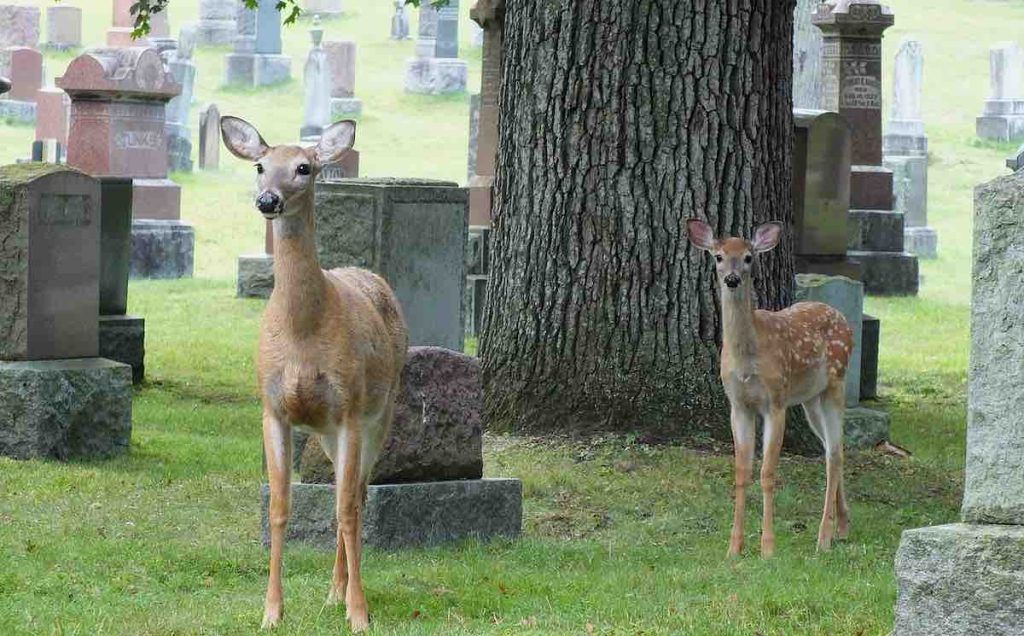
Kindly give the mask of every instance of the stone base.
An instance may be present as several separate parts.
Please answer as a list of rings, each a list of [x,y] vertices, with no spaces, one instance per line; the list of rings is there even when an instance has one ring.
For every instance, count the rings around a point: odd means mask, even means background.
[[[365,545],[387,550],[441,545],[467,539],[517,538],[520,534],[522,522],[522,483],[516,479],[482,479],[476,480],[432,482],[369,486],[363,517],[363,541]],[[333,485],[296,483],[292,485],[291,512],[287,535],[289,540],[300,541],[322,550],[334,551],[336,547],[335,489]],[[270,488],[265,484],[261,490],[261,519],[263,544],[269,546],[268,508]]]
[[[903,252],[904,214],[890,210],[876,210],[850,209],[848,217],[848,229],[847,250],[853,250],[887,252]]]
[[[889,155],[884,158],[884,165],[893,171],[893,189],[894,193],[893,210],[904,214],[904,226],[922,226],[927,225],[928,177],[928,157],[921,156]]]
[[[976,133],[979,138],[1000,141],[1014,141],[1024,139],[1024,115],[997,115],[995,116],[981,116],[976,119]]]
[[[898,586],[894,632],[894,636],[1019,636],[1024,630],[1024,526],[950,524],[905,531],[896,556],[896,571]]]
[[[213,46],[228,45],[233,42],[238,33],[237,25],[235,20],[200,20],[197,26],[196,35],[196,41],[199,46]]]
[[[362,113],[363,104],[361,99],[353,97],[349,98],[332,98],[330,109],[332,120],[336,120],[344,119],[349,116],[358,116]]]
[[[0,99],[0,121],[27,125],[36,123],[37,115],[37,107],[35,103],[4,99]]]
[[[181,221],[165,220],[137,219],[132,222],[132,252],[130,270],[130,277],[135,278],[166,279],[189,278],[193,276],[195,233],[193,226]]]
[[[928,150],[928,139],[923,130],[923,122],[918,132],[914,133],[900,133],[892,132],[886,133],[883,137],[883,155],[918,156],[927,156]],[[890,128],[892,128],[892,122],[890,122]]]
[[[932,227],[908,227],[904,229],[904,240],[905,250],[909,253],[913,254],[919,258],[928,259],[933,259],[937,258],[937,233]]]
[[[284,55],[279,55],[247,53],[234,53],[226,55],[225,84],[235,86],[259,87],[283,83],[291,80],[291,58]]]
[[[99,316],[99,354],[104,358],[129,365],[132,371],[132,384],[140,384],[144,379],[145,335],[145,322],[143,318],[125,315],[115,315],[111,316]]]
[[[133,217],[137,219],[149,219],[176,220],[180,219],[181,201],[181,187],[169,179],[143,179],[133,179],[132,202],[132,209]]]
[[[407,61],[405,84],[405,90],[412,93],[438,95],[465,92],[468,74],[468,66],[466,61],[455,58],[414,58]]]
[[[891,170],[882,166],[864,165],[852,165],[851,169],[850,190],[850,208],[866,210],[893,210],[893,175]]]
[[[232,53],[225,56],[225,75],[224,84],[230,86],[253,86],[254,78],[254,54]]]
[[[869,295],[896,296],[908,296],[917,295],[919,286],[918,262],[916,257],[906,252],[883,252],[850,250],[847,256],[859,262],[863,268],[863,282],[865,286],[865,293]]]
[[[847,449],[863,449],[872,448],[880,442],[888,440],[890,436],[891,425],[888,413],[867,408],[860,406],[847,408],[844,417],[844,444]]]
[[[243,255],[238,258],[237,297],[242,298],[269,298],[274,287],[273,256],[268,254],[254,254],[252,255]]]
[[[131,370],[127,365],[101,358],[14,362],[0,362],[0,455],[21,459],[53,458],[57,459],[109,457],[125,453],[129,448],[132,426],[132,401]]]

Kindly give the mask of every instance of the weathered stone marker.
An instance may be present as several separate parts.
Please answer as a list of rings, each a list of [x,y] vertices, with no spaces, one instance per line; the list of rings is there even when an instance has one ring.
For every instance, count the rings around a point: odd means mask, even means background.
[[[282,53],[282,38],[281,34],[282,18],[274,2],[260,2],[258,8],[254,11],[247,9],[243,2],[239,4],[236,16],[237,32],[234,51],[226,57],[225,84],[230,85],[264,86],[282,83],[291,79],[291,59]]]
[[[126,452],[131,434],[131,372],[129,366],[98,357],[100,238],[99,184],[94,178],[63,166],[34,163],[0,167],[0,278],[6,282],[0,294],[0,454],[20,459],[39,458],[102,457]]]
[[[392,18],[391,25],[390,39],[395,40],[405,40],[410,38],[410,28],[408,15],[405,9],[405,4],[403,0],[394,0],[395,12]]]
[[[43,84],[43,58],[40,52],[32,48],[21,46],[14,46],[0,50],[0,74],[5,74],[12,85],[7,95],[0,99],[0,118],[14,121],[25,124],[34,124],[37,120],[37,94]]]
[[[357,45],[352,41],[329,41],[324,43],[324,49],[326,53],[330,72],[330,116],[332,120],[361,115],[363,105],[362,100],[355,96]]]
[[[302,5],[304,14],[309,15],[317,15],[326,18],[333,18],[341,16],[344,12],[343,4],[343,0],[304,0]]]
[[[849,256],[860,263],[863,269],[862,279],[867,293],[882,295],[916,295],[918,288],[918,265],[916,257],[904,251],[903,215],[893,211],[893,174],[882,165],[882,114],[881,41],[883,32],[895,22],[892,12],[878,0],[839,0],[834,3],[821,3],[811,20],[823,33],[822,62],[822,108],[840,113],[850,124],[852,133],[852,166],[850,192]]]
[[[793,63],[793,108],[816,110],[821,108],[822,78],[821,68],[822,42],[822,32],[814,26],[811,19],[821,0],[798,0],[794,12]]]
[[[488,539],[499,537],[514,538],[520,534],[522,519],[522,486],[517,479],[483,479],[482,432],[482,384],[479,360],[439,347],[411,347],[403,375],[393,426],[372,477],[364,517],[363,533],[366,544],[385,549],[437,545],[467,538]],[[301,438],[299,472],[302,483],[292,485],[292,515],[289,525],[289,538],[304,541],[324,550],[334,550],[336,533],[333,467],[316,439]],[[267,542],[267,486],[262,491],[263,538]]]
[[[980,138],[1001,141],[1010,141],[1024,139],[1024,96],[1022,84],[1022,73],[1024,73],[1024,52],[1015,42],[1002,42],[993,46],[990,51],[990,96],[985,102],[983,112],[976,120],[976,133]]]
[[[975,191],[974,250],[971,357],[969,376],[966,479],[961,523],[905,531],[895,560],[898,588],[894,635],[899,636],[949,635],[1006,636],[1024,634],[1024,599],[1021,584],[1024,579],[1024,418],[1024,386],[1020,377],[1024,362],[1024,275],[1021,247],[1024,243],[1024,173],[1019,172],[979,186]]]
[[[66,50],[80,47],[82,43],[82,11],[80,7],[65,5],[47,6],[47,34],[46,47],[60,50]]]
[[[220,130],[220,124],[221,114],[216,104],[208,104],[200,111],[198,164],[200,170],[219,170],[220,147],[221,143]]]
[[[206,46],[223,45],[232,43],[238,32],[236,17],[239,5],[239,0],[200,0],[199,9],[199,22],[197,26],[197,41],[200,46]]]
[[[40,10],[36,7],[2,4],[0,8],[0,35],[0,49],[16,46],[35,48],[39,45],[40,31]],[[4,74],[1,69],[0,74]]]
[[[901,44],[896,57],[894,76],[894,101],[883,140],[884,166],[893,171],[895,211],[904,214],[904,238],[907,251],[921,258],[937,258],[937,235],[927,222],[928,168],[928,142],[921,113],[921,97],[923,82],[923,47],[917,40],[905,39]]]
[[[326,52],[322,44],[324,31],[317,16],[310,32],[312,46],[307,58],[304,69],[304,79],[305,99],[303,124],[300,130],[300,138],[304,141],[312,141],[318,139],[327,125],[331,124],[331,89],[332,79]]]
[[[181,87],[180,94],[171,99],[166,108],[166,128],[168,152],[168,166],[171,171],[191,172],[193,168],[191,131],[189,125],[190,113],[195,90],[197,67],[193,60],[197,34],[195,25],[187,24],[180,30],[177,48],[161,54],[173,78]]]
[[[407,61],[406,69],[405,88],[407,92],[425,94],[444,94],[465,92],[468,75],[468,64],[463,60],[458,59],[458,0],[450,0],[449,4],[442,8],[437,8],[427,3],[421,3],[419,15],[419,27],[416,48],[416,57]]]

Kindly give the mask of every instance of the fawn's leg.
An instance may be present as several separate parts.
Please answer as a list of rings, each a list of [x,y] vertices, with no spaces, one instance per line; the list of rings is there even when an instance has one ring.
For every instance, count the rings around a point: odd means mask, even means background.
[[[369,627],[368,612],[361,577],[360,565],[361,559],[361,513],[363,486],[360,473],[361,439],[361,423],[357,417],[347,416],[342,427],[343,443],[339,443],[338,454],[339,460],[336,464],[337,501],[339,530],[344,543],[349,578],[346,593],[346,612],[353,632],[361,632]]]
[[[282,421],[266,409],[263,418],[263,429],[264,447],[270,484],[269,522],[270,528],[271,550],[269,579],[265,602],[265,610],[262,625],[263,629],[275,627],[281,620],[283,613],[282,567],[283,551],[290,508],[290,491],[292,456],[292,438],[290,424]]]
[[[774,498],[777,470],[785,426],[785,408],[773,405],[764,417],[764,439],[763,456],[761,472],[761,485],[763,493],[763,517],[761,541],[761,551],[762,557],[773,557],[775,546],[775,537],[773,528],[774,512]]]
[[[841,492],[843,453],[843,419],[845,408],[845,396],[842,385],[837,390],[831,387],[821,401],[825,417],[826,491],[822,519],[819,529],[818,544],[819,550],[829,550],[836,532],[836,518],[838,509],[840,532],[844,537],[848,529],[848,511],[846,507],[845,494]]]
[[[332,581],[327,600],[328,605],[335,605],[343,600],[348,581],[348,574],[344,541],[341,531],[340,506],[340,488],[339,475],[344,471],[339,468],[339,449],[344,443],[343,432],[322,435],[320,439],[323,450],[335,468],[337,530],[336,539],[336,556],[332,574]]]
[[[729,556],[738,556],[742,551],[744,539],[744,523],[746,499],[746,489],[751,483],[755,434],[755,414],[747,408],[734,406],[731,410],[731,421],[734,445],[735,463],[734,506],[734,516],[728,552]]]

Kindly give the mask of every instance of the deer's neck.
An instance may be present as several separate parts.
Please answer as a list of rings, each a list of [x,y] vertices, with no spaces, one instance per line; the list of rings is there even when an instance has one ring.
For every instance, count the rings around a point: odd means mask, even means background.
[[[754,329],[754,303],[748,280],[739,290],[733,291],[723,286],[721,294],[723,325],[723,349],[727,350],[733,365],[741,373],[751,374],[757,352],[756,335]]]
[[[315,219],[313,211],[313,197],[311,193],[289,203],[283,215],[273,221],[274,243],[274,271],[275,279],[271,302],[278,305],[286,329],[295,335],[302,336],[315,332],[323,318],[327,292],[327,283],[318,261],[315,237]]]

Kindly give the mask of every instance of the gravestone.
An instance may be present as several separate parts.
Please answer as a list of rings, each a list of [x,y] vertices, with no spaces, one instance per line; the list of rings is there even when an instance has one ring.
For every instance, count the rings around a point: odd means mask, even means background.
[[[330,79],[330,115],[332,120],[336,120],[359,115],[362,111],[362,101],[355,96],[355,89],[357,44],[352,41],[329,41],[324,43],[324,49],[326,53],[328,62]]]
[[[921,258],[937,258],[937,235],[927,222],[928,164],[928,142],[921,113],[921,95],[923,83],[923,52],[921,44],[915,40],[905,39],[899,47],[894,68],[894,100],[883,141],[884,166],[893,172],[895,210],[904,215],[904,243],[907,251]]]
[[[0,301],[0,454],[18,459],[100,457],[121,454],[127,450],[131,432],[131,374],[128,366],[98,357],[99,271],[100,250],[99,185],[96,180],[75,170],[51,164],[31,163],[0,167],[0,279],[5,280]]]
[[[193,58],[197,37],[196,26],[187,23],[180,31],[177,49],[166,52],[162,56],[173,78],[181,87],[181,92],[168,103],[166,111],[166,127],[168,150],[168,166],[171,171],[191,172],[193,167],[192,156],[192,141],[189,120],[194,94],[197,68]]]
[[[365,544],[386,549],[441,544],[467,538],[517,537],[521,530],[522,505],[520,481],[511,479],[483,479],[482,426],[483,392],[479,360],[463,354],[438,347],[411,347],[404,369],[392,427],[371,478],[365,511],[363,532]],[[326,457],[317,439],[302,438],[296,448],[301,482],[292,485],[293,511],[289,525],[289,537],[328,551],[335,548],[334,467]],[[264,488],[263,503],[264,539],[266,543],[267,494]]]
[[[0,25],[4,25],[0,30],[0,49],[11,47],[24,47],[35,48],[39,46],[40,30],[40,10],[36,7],[2,4],[0,8]],[[0,75],[4,74],[4,69],[0,69]]]
[[[469,180],[470,200],[470,225],[476,227],[489,227],[491,220],[492,191],[496,165],[498,136],[498,95],[501,84],[501,69],[503,53],[503,30],[505,11],[505,0],[479,0],[470,13],[472,17],[483,28],[485,36],[482,64],[481,91],[479,102],[479,118],[475,154],[475,171]]]
[[[181,196],[180,187],[169,179],[166,131],[166,104],[181,91],[154,48],[122,47],[90,50],[74,59],[57,83],[71,97],[72,105],[68,149],[68,164],[97,177],[127,177],[133,179],[133,247],[132,276],[150,278],[176,278],[192,276],[195,229],[180,220]]]
[[[40,52],[31,48],[20,46],[4,48],[0,53],[0,74],[4,74],[11,83],[10,91],[0,101],[0,118],[23,124],[34,124],[37,119],[37,94],[43,83],[43,60]]]
[[[893,209],[893,174],[882,165],[882,87],[881,41],[883,32],[895,22],[892,12],[878,0],[839,0],[834,3],[820,3],[811,21],[822,31],[822,107],[840,114],[850,123],[852,140],[848,256],[861,264],[866,293],[878,295],[916,295],[919,283],[917,257],[904,251],[904,217]]]
[[[220,122],[221,116],[218,107],[214,104],[208,104],[200,112],[198,162],[200,170],[219,170],[219,164],[221,138],[220,133]]]
[[[198,46],[215,46],[231,44],[238,33],[236,17],[240,4],[239,0],[200,0],[199,7],[199,20],[196,34]]]
[[[1002,42],[993,46],[990,51],[990,97],[985,101],[982,115],[976,119],[976,133],[979,138],[1001,141],[1011,141],[1024,139],[1024,94],[1022,94],[1022,73],[1024,73],[1024,52],[1015,42]]]
[[[464,326],[463,322],[467,234],[467,191],[453,183],[425,180],[381,179],[348,179],[338,182],[325,182],[318,185],[315,197],[318,254],[323,268],[357,266],[372,269],[388,281],[400,303],[409,328],[410,344],[439,346],[458,351],[463,349]]]
[[[144,38],[136,41],[131,38],[135,27],[135,19],[131,12],[131,8],[137,0],[112,0],[112,26],[107,29],[106,38],[107,47],[123,47],[146,46],[150,43]]]
[[[861,379],[860,392],[862,400],[873,400],[877,398],[878,363],[878,358],[880,343],[880,319],[864,314],[862,322],[862,344],[861,367]]]
[[[815,274],[797,274],[794,301],[817,301],[828,305],[841,312],[853,332],[854,347],[851,353],[846,373],[846,409],[844,427],[844,445],[853,449],[872,448],[877,444],[889,438],[890,422],[886,413],[860,406],[861,394],[863,343],[863,284],[842,276],[826,276]]]
[[[476,172],[480,116],[480,109],[481,95],[478,93],[470,96],[469,119],[469,130],[467,154],[467,183],[475,176]]]
[[[47,31],[46,46],[58,50],[66,50],[82,47],[82,10],[78,7],[63,4],[47,7]]]
[[[423,94],[445,94],[465,92],[468,75],[468,64],[463,60],[458,59],[458,0],[450,0],[449,4],[441,8],[437,8],[425,2],[420,5],[418,38],[416,45],[416,57],[407,61],[406,68],[405,88],[407,92]]]
[[[273,2],[261,2],[255,11],[248,10],[242,3],[236,15],[238,35],[235,40],[234,52],[227,56],[225,81],[227,85],[264,86],[283,83],[291,80],[291,59],[282,53],[282,16]]]
[[[794,206],[795,246],[797,272],[845,276],[857,280],[863,275],[860,265],[848,258],[847,253],[852,145],[849,126],[844,118],[835,112],[817,110],[797,109],[793,112],[794,129],[793,178],[792,187]]]
[[[302,4],[303,13],[309,15],[320,16],[323,18],[335,18],[340,16],[344,13],[343,8],[343,0],[304,0]]]
[[[813,25],[811,18],[821,0],[797,0],[794,12],[793,63],[793,108],[817,110],[821,108],[822,76],[821,72],[822,38],[821,31]]]
[[[151,15],[150,25],[151,29],[148,39],[150,46],[158,50],[162,54],[168,51],[172,51],[178,47],[178,42],[170,35],[169,14],[169,6],[165,6],[160,12]]]
[[[66,152],[70,111],[70,99],[62,89],[48,87],[38,90],[36,97],[37,116],[36,118],[35,141],[55,144],[53,162],[63,162],[63,156]]]
[[[132,208],[133,186],[132,179],[123,177],[104,177],[99,179],[101,194],[101,219],[99,299],[99,352],[102,357],[129,365],[132,370],[132,383],[139,384],[144,380],[145,336],[144,318],[127,314],[128,282],[131,268],[132,252]]]
[[[1024,392],[1019,378],[1024,362],[1024,269],[1021,265],[1021,246],[1024,242],[1024,173],[1019,172],[982,185],[975,189],[974,242],[971,343],[968,396],[966,479],[960,523],[904,531],[896,557],[897,592],[895,636],[953,635],[1008,636],[1024,633],[1024,597],[1021,593],[1021,582],[1024,578],[1024,429],[1020,413],[1024,405]]]
[[[319,17],[314,17],[314,27],[310,31],[312,46],[307,58],[304,69],[304,79],[305,99],[303,124],[300,130],[300,138],[304,141],[313,141],[319,138],[324,130],[331,122],[331,98],[332,70],[329,66],[327,54],[322,44],[323,32]]]
[[[404,0],[395,0],[395,13],[392,17],[391,24],[390,40],[405,40],[410,38],[410,28],[408,15],[405,9],[405,4]]]

